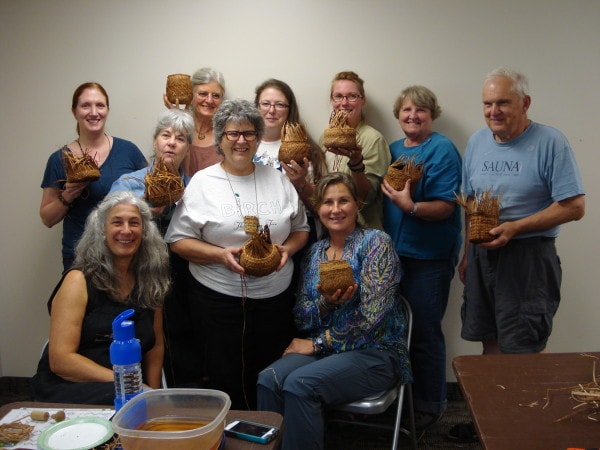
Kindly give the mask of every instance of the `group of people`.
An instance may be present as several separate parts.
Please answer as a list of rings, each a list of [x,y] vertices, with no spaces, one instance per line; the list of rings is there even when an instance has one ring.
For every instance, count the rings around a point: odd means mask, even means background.
[[[34,378],[34,399],[74,403],[112,403],[113,390],[108,351],[112,319],[124,309],[135,308],[136,332],[143,345],[144,383],[157,389],[163,367],[173,384],[218,389],[229,393],[233,407],[277,411],[285,416],[283,448],[323,448],[324,407],[356,400],[403,382],[413,382],[417,428],[425,429],[436,422],[446,410],[446,352],[442,323],[456,266],[464,286],[462,338],[483,343],[483,352],[523,353],[544,351],[560,299],[561,269],[554,242],[561,224],[584,217],[584,189],[571,147],[559,130],[531,121],[526,115],[531,101],[525,76],[511,69],[500,68],[487,75],[483,88],[483,110],[487,126],[470,137],[463,159],[453,143],[432,128],[442,111],[433,92],[421,85],[406,87],[395,101],[392,111],[406,137],[389,145],[383,135],[365,121],[363,110],[367,100],[363,80],[351,70],[336,74],[331,83],[330,99],[333,112],[342,111],[358,137],[355,148],[327,148],[311,139],[312,157],[284,164],[277,157],[285,122],[302,123],[293,91],[285,82],[271,78],[257,87],[254,104],[245,100],[225,100],[225,80],[219,72],[205,67],[192,75],[193,99],[188,112],[164,99],[166,107],[155,128],[150,166],[136,145],[105,133],[109,97],[98,83],[85,83],[74,91],[72,107],[79,136],[65,149],[75,155],[92,154],[100,167],[101,179],[90,183],[67,183],[60,149],[50,156],[44,177],[40,216],[47,227],[63,222],[63,277],[49,300],[50,338]],[[500,225],[490,231],[491,242],[476,245],[465,239],[461,262],[461,214],[455,195],[461,191],[470,199],[487,190],[501,196]],[[145,200],[145,176],[158,160],[167,161],[180,175],[185,186],[183,197],[171,206],[155,207]],[[248,276],[239,261],[243,244],[257,231],[266,229],[281,258],[276,271],[264,276]],[[348,261],[356,284],[326,294],[319,284],[320,263],[340,259]],[[415,160],[422,166],[422,179],[396,190],[384,178],[390,163],[401,158]],[[406,348],[406,325],[399,296],[407,298],[415,320],[410,349]],[[473,429],[462,425],[451,431],[451,439],[472,440]]]

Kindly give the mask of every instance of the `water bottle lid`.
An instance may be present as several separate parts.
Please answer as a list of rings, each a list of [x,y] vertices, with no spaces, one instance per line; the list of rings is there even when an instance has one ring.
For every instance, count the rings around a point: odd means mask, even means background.
[[[113,341],[110,346],[110,359],[112,364],[121,365],[127,365],[136,363],[141,361],[141,346],[139,341],[135,337],[135,326],[134,322],[128,319],[134,315],[134,309],[128,309],[117,316],[112,323],[113,333]]]

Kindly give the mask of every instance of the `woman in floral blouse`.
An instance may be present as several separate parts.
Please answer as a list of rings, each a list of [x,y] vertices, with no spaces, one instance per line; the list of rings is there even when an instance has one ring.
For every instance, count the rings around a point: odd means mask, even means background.
[[[349,175],[337,172],[327,175],[316,185],[314,201],[315,209],[329,236],[315,243],[309,250],[304,261],[305,273],[301,281],[294,313],[296,325],[304,337],[293,339],[284,352],[283,356],[260,373],[258,383],[258,409],[278,412],[286,416],[286,426],[283,433],[282,449],[323,449],[324,433],[323,406],[350,402],[390,388],[400,381],[407,382],[412,379],[405,339],[406,322],[399,299],[398,286],[401,275],[400,264],[389,235],[379,230],[361,228],[356,225],[360,205],[355,184]],[[343,292],[339,289],[332,295],[322,293],[319,283],[319,262],[343,258],[351,265],[355,282]]]

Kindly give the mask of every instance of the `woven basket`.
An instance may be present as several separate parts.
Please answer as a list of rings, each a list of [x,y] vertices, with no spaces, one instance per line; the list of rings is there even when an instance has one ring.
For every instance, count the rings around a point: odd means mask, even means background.
[[[351,266],[349,264],[346,260],[332,260],[330,261],[325,261],[320,263],[319,271],[320,279],[319,283],[321,291],[329,295],[333,295],[338,289],[341,289],[342,293],[350,286],[355,283]]]
[[[247,234],[253,234],[258,232],[259,228],[259,221],[258,217],[254,216],[245,216],[243,217],[244,223],[244,229]]]
[[[478,243],[489,242],[495,239],[495,236],[489,233],[489,231],[499,225],[499,215],[490,215],[478,213],[472,213],[468,215],[469,227],[468,240],[473,243]]]
[[[281,260],[281,256],[276,246],[268,241],[262,233],[255,233],[242,247],[242,251],[240,255],[240,265],[244,268],[247,275],[259,277],[268,275],[276,270],[279,265]]]
[[[324,130],[323,143],[324,148],[356,148],[357,146],[356,133],[355,129],[350,127],[344,128],[328,128]]]
[[[311,147],[308,142],[296,141],[282,141],[278,154],[278,158],[281,163],[289,164],[293,160],[300,165],[303,165],[304,158],[310,159],[311,155]]]
[[[181,105],[188,105],[191,103],[193,96],[193,88],[190,76],[186,74],[173,74],[167,76],[166,93],[169,102],[173,104],[179,103]]]
[[[65,146],[62,150],[62,158],[66,174],[67,182],[92,182],[98,180],[100,177],[100,171],[94,159],[86,151],[80,156],[75,155]]]
[[[158,207],[170,205],[180,200],[183,195],[185,187],[183,180],[177,171],[171,171],[163,160],[159,158],[151,170],[145,175],[145,192],[146,198],[153,206]]]
[[[421,180],[423,164],[411,164],[404,161],[397,161],[390,165],[384,179],[396,190],[403,190],[407,180],[411,179],[411,193],[414,194],[418,181]]]

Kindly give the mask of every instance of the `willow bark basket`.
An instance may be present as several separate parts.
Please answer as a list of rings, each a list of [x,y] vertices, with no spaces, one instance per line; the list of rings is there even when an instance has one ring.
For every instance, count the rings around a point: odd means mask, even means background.
[[[267,233],[263,232],[259,232],[253,234],[250,238],[242,247],[242,251],[240,255],[240,264],[244,269],[247,275],[255,276],[259,277],[268,275],[276,270],[280,263],[281,257],[276,245],[271,243]]]
[[[63,164],[65,169],[67,182],[90,182],[98,180],[101,176],[99,168],[93,157],[86,151],[83,152],[81,156],[74,155],[65,145],[62,149],[62,154]]]
[[[173,74],[167,76],[166,92],[167,98],[171,104],[188,105],[191,103],[193,96],[193,87],[190,76],[186,74]]]
[[[319,269],[320,279],[319,283],[321,291],[329,295],[333,295],[339,288],[343,292],[355,283],[351,266],[349,264],[347,260],[331,260],[321,262]]]

